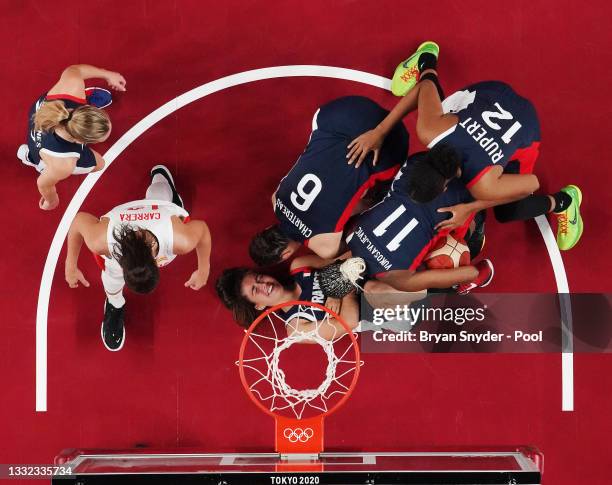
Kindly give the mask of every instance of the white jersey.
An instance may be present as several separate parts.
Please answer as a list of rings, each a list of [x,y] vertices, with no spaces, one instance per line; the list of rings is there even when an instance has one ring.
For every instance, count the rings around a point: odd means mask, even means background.
[[[159,246],[156,262],[158,267],[162,267],[170,263],[176,256],[173,252],[173,237],[172,216],[177,216],[185,219],[189,217],[188,212],[179,206],[167,201],[146,199],[126,203],[114,208],[102,217],[108,218],[107,241],[109,251],[112,256],[114,247],[117,243],[114,237],[114,231],[122,225],[127,224],[132,227],[147,230],[154,234],[157,239]]]

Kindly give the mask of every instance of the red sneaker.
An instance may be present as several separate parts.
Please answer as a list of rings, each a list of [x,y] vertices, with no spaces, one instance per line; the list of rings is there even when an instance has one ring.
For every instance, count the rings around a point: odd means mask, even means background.
[[[494,274],[494,268],[492,262],[488,259],[483,259],[474,266],[478,269],[478,275],[474,280],[468,283],[464,283],[457,286],[457,294],[464,295],[470,293],[473,289],[485,287],[492,281]]]

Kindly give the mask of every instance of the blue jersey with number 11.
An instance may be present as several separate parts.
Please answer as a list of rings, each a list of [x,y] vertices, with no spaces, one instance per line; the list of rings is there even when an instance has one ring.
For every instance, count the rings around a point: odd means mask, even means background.
[[[393,182],[390,192],[380,203],[357,217],[354,231],[347,239],[348,246],[353,256],[363,258],[366,263],[366,272],[371,278],[381,273],[397,270],[415,270],[437,240],[448,232],[436,232],[435,225],[449,217],[449,212],[438,212],[439,208],[448,207],[473,200],[463,183],[457,179],[452,180],[445,191],[432,201],[424,204],[417,203],[410,199],[405,189],[414,162],[425,153],[421,152],[410,157]]]

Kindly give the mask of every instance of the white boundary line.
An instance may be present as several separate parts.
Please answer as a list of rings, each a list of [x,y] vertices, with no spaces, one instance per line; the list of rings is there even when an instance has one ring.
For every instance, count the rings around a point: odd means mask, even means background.
[[[562,334],[562,347],[561,351],[562,365],[562,411],[574,411],[573,341],[571,302],[569,296],[570,292],[567,277],[561,255],[556,240],[546,216],[542,215],[535,218],[536,222],[544,240],[552,265],[557,286],[557,291],[559,296]]]
[[[134,141],[156,123],[181,108],[204,97],[231,87],[262,80],[290,77],[319,77],[339,79],[356,82],[390,90],[390,80],[380,76],[356,70],[329,66],[307,65],[288,65],[252,70],[224,77],[197,87],[171,100],[148,115],[126,132],[104,155],[106,166],[103,171],[89,174],[78,188],[60,220],[49,249],[41,278],[36,315],[36,412],[43,412],[47,411],[47,334],[48,312],[52,283],[61,250],[70,225],[85,199],[97,181],[118,156]],[[543,234],[557,281],[558,291],[562,294],[561,283],[565,283],[564,287],[567,291],[567,280],[562,260],[553,253],[552,249],[558,250],[555,243],[554,248],[549,247],[546,230],[552,235],[552,231],[545,217],[537,223]],[[564,363],[568,360],[564,353],[563,378],[564,410],[571,410],[565,408],[566,390],[573,397],[573,387],[566,386],[566,380],[573,378],[573,373],[567,372],[568,366]]]

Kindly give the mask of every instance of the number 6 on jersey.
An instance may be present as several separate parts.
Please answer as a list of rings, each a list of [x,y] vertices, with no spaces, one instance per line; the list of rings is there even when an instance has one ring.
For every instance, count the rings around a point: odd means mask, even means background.
[[[303,176],[296,187],[297,192],[291,192],[290,199],[294,206],[301,211],[307,211],[310,207],[322,189],[322,182],[316,175],[309,173]],[[307,185],[311,189],[307,191]],[[299,198],[303,199],[300,202]]]

